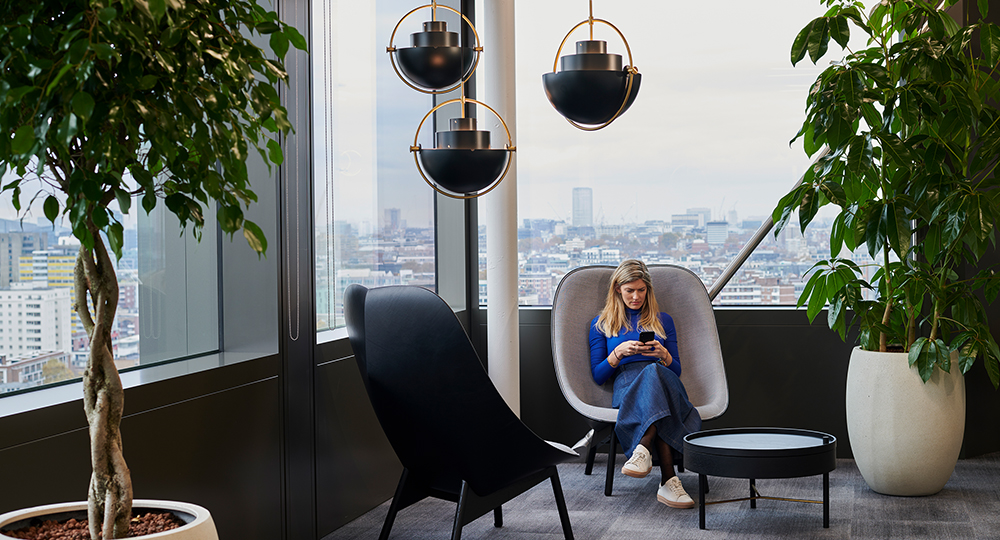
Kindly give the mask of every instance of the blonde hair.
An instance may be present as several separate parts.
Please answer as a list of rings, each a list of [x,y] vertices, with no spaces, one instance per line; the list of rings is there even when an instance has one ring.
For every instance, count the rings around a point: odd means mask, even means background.
[[[645,264],[637,259],[629,259],[622,262],[613,273],[605,305],[601,312],[596,325],[597,329],[607,337],[618,336],[623,329],[626,333],[632,330],[624,301],[620,293],[620,288],[624,285],[639,280],[643,281],[647,289],[645,301],[641,309],[638,322],[639,330],[651,330],[663,340],[667,337],[660,321],[658,304],[655,298],[651,277]]]

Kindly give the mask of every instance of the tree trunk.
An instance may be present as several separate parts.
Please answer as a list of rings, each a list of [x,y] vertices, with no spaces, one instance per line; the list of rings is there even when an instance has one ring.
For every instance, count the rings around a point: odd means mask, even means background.
[[[74,273],[75,287],[74,307],[89,337],[90,349],[87,367],[83,377],[85,411],[88,420],[91,443],[92,474],[88,494],[88,512],[91,540],[127,537],[131,517],[132,491],[129,471],[123,457],[120,427],[124,404],[123,387],[113,358],[111,332],[118,301],[118,286],[114,267],[98,230],[91,224],[94,246],[92,250],[81,246]]]

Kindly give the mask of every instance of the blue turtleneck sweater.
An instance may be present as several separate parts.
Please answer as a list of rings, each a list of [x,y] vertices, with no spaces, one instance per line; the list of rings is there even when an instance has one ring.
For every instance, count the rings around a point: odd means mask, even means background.
[[[639,311],[626,308],[629,318],[629,325],[630,331],[620,331],[618,336],[607,337],[596,328],[597,316],[591,322],[589,335],[591,355],[591,366],[593,378],[598,385],[603,384],[615,374],[616,370],[607,361],[610,351],[625,341],[638,340],[640,330],[638,326]],[[681,372],[675,327],[672,318],[667,313],[660,312],[660,320],[666,335],[666,339],[662,339],[658,335],[655,339],[665,346],[670,353],[673,360],[668,367],[680,377]],[[627,363],[638,362],[656,362],[660,359],[651,356],[633,355],[621,359],[619,367]]]

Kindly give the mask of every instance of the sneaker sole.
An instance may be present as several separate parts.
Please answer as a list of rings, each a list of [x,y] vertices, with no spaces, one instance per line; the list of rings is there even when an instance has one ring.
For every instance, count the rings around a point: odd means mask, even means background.
[[[683,503],[671,501],[657,494],[657,500],[671,508],[686,509],[695,508],[695,502],[693,501],[689,503]]]
[[[633,470],[623,468],[621,471],[624,475],[634,478],[644,478],[650,474],[652,468],[644,472],[633,471]]]

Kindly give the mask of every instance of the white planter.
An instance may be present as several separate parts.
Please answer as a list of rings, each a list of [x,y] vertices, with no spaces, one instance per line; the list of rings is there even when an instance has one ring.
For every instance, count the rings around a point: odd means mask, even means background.
[[[132,538],[175,540],[219,540],[213,520],[208,510],[200,506],[183,502],[135,499],[133,503],[133,515],[139,509],[172,511],[187,523],[181,527],[168,531]],[[4,529],[19,522],[33,518],[64,520],[69,518],[86,519],[87,502],[75,502],[48,505],[19,510],[0,515],[0,540],[13,538],[2,533]],[[20,528],[20,525],[10,528]]]
[[[953,355],[950,374],[936,368],[929,382],[923,383],[916,369],[909,366],[906,353],[885,353],[865,351],[855,347],[850,360],[847,384],[847,421],[849,438],[857,466],[869,487],[880,494],[908,496],[931,495],[941,490],[950,478],[958,459],[964,435],[966,404],[966,396],[964,378]]]

